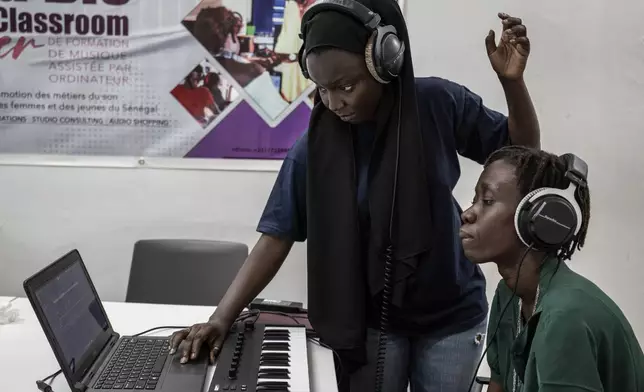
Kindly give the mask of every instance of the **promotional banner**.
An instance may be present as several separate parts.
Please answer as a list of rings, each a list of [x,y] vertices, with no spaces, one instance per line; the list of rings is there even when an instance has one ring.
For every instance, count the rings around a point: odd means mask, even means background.
[[[301,15],[315,0],[1,0],[0,5],[0,154],[35,154],[215,158],[281,158],[306,129],[311,111],[314,85],[302,75],[297,60]]]

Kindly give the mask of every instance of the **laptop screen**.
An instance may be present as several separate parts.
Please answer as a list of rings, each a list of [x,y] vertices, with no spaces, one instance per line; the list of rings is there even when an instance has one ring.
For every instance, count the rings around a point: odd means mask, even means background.
[[[105,343],[105,334],[110,326],[108,320],[88,278],[79,258],[78,258],[37,289],[34,293],[39,306],[62,356],[61,360],[67,365],[71,374],[76,373],[79,366],[97,353],[93,352],[97,344]]]

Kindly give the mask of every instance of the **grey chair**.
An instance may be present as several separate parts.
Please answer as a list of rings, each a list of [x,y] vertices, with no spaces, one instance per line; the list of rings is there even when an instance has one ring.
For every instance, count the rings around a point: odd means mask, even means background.
[[[134,247],[133,256],[126,296],[126,302],[152,303],[161,304],[217,306],[248,255],[248,246],[240,243],[217,241],[169,239],[157,240],[139,240]]]

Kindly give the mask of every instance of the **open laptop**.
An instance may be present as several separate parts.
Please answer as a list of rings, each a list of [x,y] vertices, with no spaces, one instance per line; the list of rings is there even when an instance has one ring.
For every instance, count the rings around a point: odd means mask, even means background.
[[[200,392],[204,386],[208,363],[207,354],[185,365],[179,363],[179,354],[169,355],[169,337],[121,337],[114,331],[78,251],[74,250],[24,281],[24,289],[38,318],[71,389],[75,392],[114,390],[140,390],[168,392]]]

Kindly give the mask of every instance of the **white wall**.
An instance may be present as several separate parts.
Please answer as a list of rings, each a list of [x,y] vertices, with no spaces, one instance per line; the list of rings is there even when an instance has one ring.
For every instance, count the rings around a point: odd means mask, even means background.
[[[467,0],[434,1],[408,0],[406,14],[411,36],[416,75],[439,75],[462,83],[481,95],[490,107],[505,108],[504,95],[486,57],[484,39],[492,27],[499,37],[500,27],[497,11],[523,17],[531,39],[532,49],[526,78],[540,117],[543,148],[556,153],[575,152],[589,163],[589,182],[591,189],[591,218],[587,244],[572,261],[571,266],[598,284],[620,305],[633,325],[640,341],[644,344],[644,320],[640,299],[644,297],[644,268],[640,260],[644,247],[640,237],[644,211],[640,205],[644,188],[644,157],[639,151],[644,142],[641,130],[644,117],[644,31],[640,18],[644,13],[644,1],[622,0],[612,3],[599,0],[538,1],[492,0],[483,2]],[[468,162],[455,194],[463,206],[470,202],[480,169]],[[485,269],[488,280],[488,294],[490,300],[499,277],[492,265]]]
[[[644,14],[644,3],[636,0],[608,2],[598,0],[488,1],[455,0],[445,1],[407,0],[406,7],[416,70],[419,75],[439,75],[465,84],[484,97],[489,106],[504,109],[504,97],[485,57],[484,38],[490,28],[500,31],[496,14],[499,10],[524,17],[534,47],[526,77],[541,118],[544,148],[559,153],[571,150],[589,161],[592,198],[592,215],[587,245],[572,262],[574,268],[599,284],[624,310],[644,343],[644,319],[638,300],[644,297],[644,285],[639,284],[644,272],[639,256],[644,253],[644,242],[639,240],[644,213],[638,202],[644,192],[644,156],[638,154],[644,139],[640,130],[644,112],[644,29],[638,19]],[[256,239],[255,226],[276,175],[275,171],[177,170],[0,166],[0,295],[20,295],[22,279],[75,246],[80,249],[104,300],[123,300],[133,244],[139,238],[176,237],[238,240],[252,246]],[[305,247],[297,246],[274,282],[266,290],[264,296],[305,301]],[[464,161],[462,178],[455,195],[465,205],[471,198],[471,190],[481,168]],[[490,296],[498,279],[495,269],[486,267]]]
[[[252,247],[258,237],[255,228],[276,175],[275,171],[240,171],[168,170],[119,168],[40,167],[0,166],[0,262],[0,295],[23,295],[22,280],[73,248],[79,249],[103,300],[124,300],[133,246],[139,238],[186,238],[231,240],[245,243]],[[304,300],[306,291],[305,277],[306,273],[305,247],[296,245],[279,276],[271,284],[265,293],[272,298],[290,298]],[[245,167],[277,168],[279,163],[251,163]]]

